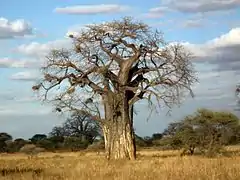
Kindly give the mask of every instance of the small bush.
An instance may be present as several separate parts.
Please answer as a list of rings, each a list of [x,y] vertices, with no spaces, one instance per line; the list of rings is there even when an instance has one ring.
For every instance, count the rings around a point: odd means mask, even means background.
[[[71,151],[77,151],[85,149],[88,147],[89,143],[88,141],[82,141],[81,138],[75,137],[67,137],[66,139],[65,137],[64,144],[64,148],[71,149]]]
[[[105,148],[105,146],[104,141],[100,140],[101,141],[95,142],[87,147],[87,150],[94,151],[104,150]]]
[[[43,148],[35,146],[37,145],[31,144],[27,144],[23,146],[20,150],[20,152],[30,155],[35,155],[41,152],[43,152],[46,150]]]

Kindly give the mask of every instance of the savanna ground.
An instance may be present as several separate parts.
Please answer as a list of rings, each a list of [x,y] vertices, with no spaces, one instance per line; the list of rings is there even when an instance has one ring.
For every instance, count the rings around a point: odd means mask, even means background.
[[[103,156],[96,153],[90,152],[48,153],[42,153],[37,156],[30,159],[27,155],[21,154],[16,154],[12,155],[8,154],[2,154],[0,157],[0,179],[12,180],[13,179],[33,179],[40,180],[44,179],[71,180],[122,180],[185,180],[240,180],[240,146],[236,146],[232,147],[227,147],[228,152],[228,156],[221,156],[213,158],[209,158],[198,156],[189,156],[179,157],[179,151],[159,151],[150,149],[138,151],[138,159],[135,161],[106,161]]]

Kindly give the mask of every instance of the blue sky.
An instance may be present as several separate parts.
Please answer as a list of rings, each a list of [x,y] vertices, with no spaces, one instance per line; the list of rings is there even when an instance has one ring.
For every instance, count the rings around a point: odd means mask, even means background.
[[[62,123],[65,117],[54,114],[50,105],[46,104],[42,105],[37,99],[35,94],[31,91],[31,87],[39,76],[38,67],[44,61],[44,57],[51,48],[56,48],[68,46],[69,42],[66,36],[66,32],[77,32],[84,24],[97,23],[118,19],[124,16],[132,16],[143,21],[151,26],[164,32],[166,41],[179,41],[195,54],[196,58],[193,62],[198,73],[200,82],[194,86],[194,91],[196,95],[195,99],[187,98],[180,108],[174,108],[172,112],[172,116],[165,116],[166,112],[163,110],[151,117],[150,121],[146,122],[146,112],[145,104],[140,104],[137,106],[138,114],[136,118],[135,126],[138,134],[143,135],[149,135],[155,132],[161,131],[166,127],[169,122],[177,120],[201,107],[205,107],[220,110],[227,110],[234,111],[236,108],[236,99],[234,96],[234,90],[237,83],[239,83],[240,71],[240,64],[239,60],[240,54],[240,0],[156,0],[146,1],[126,0],[116,1],[112,0],[64,1],[50,0],[52,1],[8,0],[1,0],[0,5],[0,100],[0,131],[10,132],[14,137],[19,136],[28,138],[34,134],[43,132],[48,133],[54,125]],[[239,114],[236,110],[235,113]]]

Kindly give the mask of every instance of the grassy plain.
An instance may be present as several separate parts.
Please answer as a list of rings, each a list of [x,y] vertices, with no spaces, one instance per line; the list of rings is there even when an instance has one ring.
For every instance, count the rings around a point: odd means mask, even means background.
[[[9,155],[11,154],[0,154],[0,179],[10,180],[14,179],[19,180],[23,179],[28,180],[32,179],[41,180],[92,180],[172,180],[240,180],[240,146],[236,147],[228,147],[229,157],[221,156],[214,158],[207,158],[199,156],[191,156],[180,157],[178,151],[169,151],[143,150],[138,152],[138,159],[135,161],[106,161],[103,155],[97,155],[97,153],[91,152],[48,153],[42,153],[30,160],[27,155],[19,154]]]

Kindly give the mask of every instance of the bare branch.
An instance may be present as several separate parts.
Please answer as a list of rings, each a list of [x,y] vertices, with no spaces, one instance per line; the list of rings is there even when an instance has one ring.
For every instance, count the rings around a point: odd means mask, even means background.
[[[99,95],[100,101],[104,101],[104,97],[118,97],[121,93],[127,100],[130,106],[140,100],[145,99],[151,104],[152,98],[155,98],[159,104],[164,104],[170,108],[174,104],[179,103],[185,91],[189,91],[193,95],[191,87],[197,80],[191,61],[192,57],[181,44],[169,44],[163,40],[163,34],[157,30],[153,31],[150,27],[143,23],[134,21],[130,18],[124,18],[123,20],[90,25],[83,30],[79,32],[79,36],[70,36],[73,41],[73,47],[66,50],[54,50],[47,58],[47,63],[43,70],[44,77],[42,82],[33,87],[34,90],[38,90],[43,89],[46,95],[50,92],[55,93],[56,87],[62,87],[57,92],[56,97],[61,97],[69,95],[75,97],[74,102],[65,101],[60,103],[64,107],[68,107],[68,109],[82,111],[81,108],[90,113],[90,111],[97,115],[99,120],[102,121],[99,109],[95,107],[95,112],[92,104],[89,109],[90,105],[78,98],[79,94],[83,93],[92,98],[93,94]],[[55,97],[52,101],[58,101]]]

